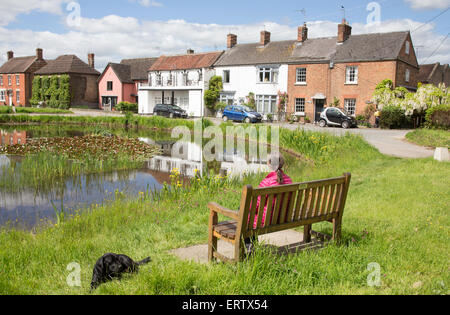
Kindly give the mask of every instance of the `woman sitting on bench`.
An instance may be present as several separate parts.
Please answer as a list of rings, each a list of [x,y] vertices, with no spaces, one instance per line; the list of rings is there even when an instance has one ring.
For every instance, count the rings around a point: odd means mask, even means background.
[[[268,158],[268,165],[272,172],[268,174],[266,178],[260,183],[259,188],[292,184],[293,183],[291,178],[283,172],[283,168],[285,163],[284,157],[279,153],[272,153]],[[265,222],[268,205],[266,203],[262,216],[262,224],[266,223]],[[257,241],[257,236],[251,238],[247,238],[245,241],[246,245],[250,244]],[[255,230],[257,226],[259,213],[256,213],[253,226]],[[259,209],[259,205],[262,199],[259,197],[257,202],[256,209]],[[269,218],[270,222],[272,221],[272,218]]]

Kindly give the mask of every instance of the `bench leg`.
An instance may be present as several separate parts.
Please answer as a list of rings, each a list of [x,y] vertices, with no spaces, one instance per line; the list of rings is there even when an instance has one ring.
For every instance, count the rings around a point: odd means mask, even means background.
[[[339,242],[341,239],[341,220],[339,219],[333,219],[333,233],[332,240]]]
[[[235,243],[234,257],[234,261],[237,262],[238,262],[242,261],[245,255],[245,243],[243,239]]]
[[[208,261],[210,262],[214,260],[214,254],[217,250],[217,237],[214,236],[213,231],[213,226],[218,224],[218,218],[217,213],[216,213],[212,211],[210,215],[209,226],[209,233],[208,252]]]
[[[312,225],[307,225],[305,226],[304,227],[304,237],[303,241],[306,243],[310,243],[311,241],[311,233]]]

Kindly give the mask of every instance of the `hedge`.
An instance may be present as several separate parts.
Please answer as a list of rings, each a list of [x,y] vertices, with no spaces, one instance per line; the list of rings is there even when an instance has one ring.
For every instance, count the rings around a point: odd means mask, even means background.
[[[426,115],[426,121],[428,126],[437,128],[448,129],[450,128],[450,105],[446,104],[448,105],[441,105],[433,107],[427,110]]]

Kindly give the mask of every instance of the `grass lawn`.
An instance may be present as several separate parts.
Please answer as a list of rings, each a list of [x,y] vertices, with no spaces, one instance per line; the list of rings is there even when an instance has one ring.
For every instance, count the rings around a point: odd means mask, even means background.
[[[322,250],[280,257],[259,251],[247,261],[237,264],[212,264],[204,265],[182,261],[169,254],[168,250],[207,242],[208,213],[207,202],[214,201],[232,209],[238,208],[242,184],[258,184],[264,175],[250,176],[240,183],[234,182],[224,185],[211,185],[195,191],[183,191],[175,196],[154,203],[143,198],[131,200],[122,199],[110,204],[95,206],[87,213],[73,217],[62,224],[43,229],[36,233],[4,230],[0,234],[0,294],[88,294],[93,267],[97,259],[107,252],[124,253],[137,260],[150,256],[153,262],[142,267],[140,273],[102,285],[96,290],[95,294],[200,294],[205,295],[232,294],[448,294],[450,283],[449,262],[450,244],[449,240],[450,166],[430,159],[414,160],[385,157],[357,136],[337,137],[315,133],[282,130],[281,143],[293,150],[310,150],[304,154],[314,158],[315,166],[291,165],[287,171],[295,181],[301,181],[336,176],[348,171],[352,172],[352,181],[343,218],[343,245],[330,244]],[[65,282],[70,272],[65,268],[72,262],[80,263],[82,287],[69,287]],[[371,287],[366,283],[370,272],[367,268],[370,263],[378,263],[381,269],[381,287]],[[322,223],[312,228],[324,232],[331,232],[331,224]]]
[[[420,129],[414,131],[407,134],[406,137],[409,141],[419,145],[430,147],[445,147],[450,148],[450,131],[446,130],[421,129]]]
[[[15,107],[16,113],[23,114],[37,113],[52,114],[73,114],[73,112],[69,110],[58,109],[52,108],[46,108],[24,107]],[[14,114],[13,109],[9,106],[0,106],[0,114]]]

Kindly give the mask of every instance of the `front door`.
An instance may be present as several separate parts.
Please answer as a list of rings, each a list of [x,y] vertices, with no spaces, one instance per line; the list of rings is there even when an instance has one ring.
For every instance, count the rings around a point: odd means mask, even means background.
[[[324,108],[325,102],[325,100],[321,99],[316,99],[315,102],[315,122],[319,122],[320,120],[320,115],[322,112]]]

